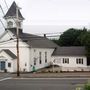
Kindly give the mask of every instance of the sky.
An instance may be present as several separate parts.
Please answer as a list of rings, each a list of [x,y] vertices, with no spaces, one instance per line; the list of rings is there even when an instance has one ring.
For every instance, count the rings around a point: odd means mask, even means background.
[[[25,19],[23,23],[24,32],[35,33],[49,33],[62,32],[68,29],[69,28],[80,28],[87,27],[89,30],[90,26],[90,0],[15,0],[15,1],[18,5],[18,6],[22,8],[21,11],[22,14]],[[7,10],[6,6],[4,2],[5,1],[6,1],[9,8],[14,0],[0,0],[0,4],[1,4],[3,8],[5,13],[7,12]],[[1,33],[3,31],[2,28],[1,23],[0,25],[0,29]],[[1,14],[0,15],[0,19],[1,19],[3,15]],[[0,12],[1,13],[1,10]]]

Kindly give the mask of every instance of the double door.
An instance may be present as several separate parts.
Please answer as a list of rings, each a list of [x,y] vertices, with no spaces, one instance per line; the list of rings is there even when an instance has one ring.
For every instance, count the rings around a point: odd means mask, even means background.
[[[0,61],[0,70],[5,70],[5,61]]]

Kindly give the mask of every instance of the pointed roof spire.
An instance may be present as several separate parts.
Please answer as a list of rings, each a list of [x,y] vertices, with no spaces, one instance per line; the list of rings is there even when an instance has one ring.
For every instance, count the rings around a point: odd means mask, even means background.
[[[5,18],[12,17],[16,17],[16,9],[17,5],[16,5],[15,1],[14,1],[9,9],[4,17]],[[24,19],[24,18],[21,13],[22,12],[18,11],[18,15],[20,19]]]

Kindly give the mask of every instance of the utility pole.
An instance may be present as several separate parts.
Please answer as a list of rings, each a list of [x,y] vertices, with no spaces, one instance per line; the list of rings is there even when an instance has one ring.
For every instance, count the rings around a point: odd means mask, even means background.
[[[20,76],[19,65],[19,19],[18,15],[19,7],[17,5],[16,10],[16,20],[17,18],[16,23],[16,28],[17,26],[16,30],[16,34],[17,42],[16,46],[17,52],[17,76]]]

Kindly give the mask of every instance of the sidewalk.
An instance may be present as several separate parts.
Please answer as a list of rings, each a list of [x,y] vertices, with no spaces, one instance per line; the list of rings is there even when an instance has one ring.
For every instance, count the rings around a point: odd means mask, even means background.
[[[0,72],[0,79],[11,77],[13,76],[9,73]]]
[[[90,78],[90,72],[77,72],[73,73],[69,72],[71,73],[28,73],[20,74],[20,77],[18,78]],[[12,77],[16,78],[17,76],[17,74],[12,74]]]

